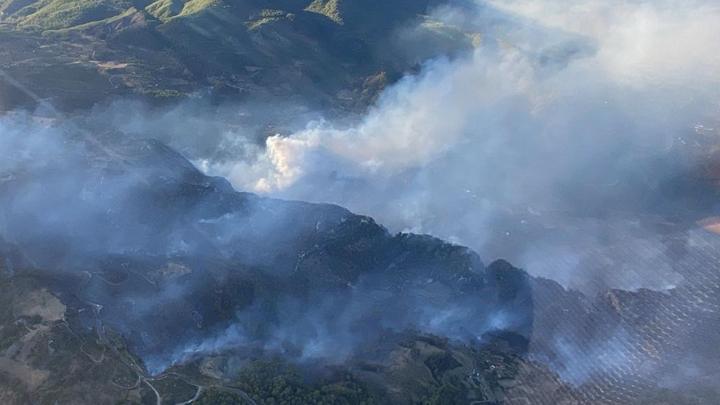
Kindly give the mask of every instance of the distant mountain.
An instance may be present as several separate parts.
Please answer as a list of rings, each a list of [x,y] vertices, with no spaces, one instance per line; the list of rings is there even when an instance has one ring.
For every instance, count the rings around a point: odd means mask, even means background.
[[[440,24],[424,25],[428,13],[440,0],[356,1],[352,0],[306,1],[269,0],[160,0],[156,1],[94,0],[5,0],[0,5],[0,70],[0,108],[7,110],[19,106],[32,106],[43,100],[61,109],[84,108],[113,96],[133,96],[156,101],[173,100],[197,93],[208,94],[214,98],[238,100],[285,99],[289,97],[305,103],[350,108],[367,105],[382,88],[430,56],[470,47],[472,38],[456,28]],[[423,45],[418,47],[418,40],[397,34],[407,29],[417,29]]]

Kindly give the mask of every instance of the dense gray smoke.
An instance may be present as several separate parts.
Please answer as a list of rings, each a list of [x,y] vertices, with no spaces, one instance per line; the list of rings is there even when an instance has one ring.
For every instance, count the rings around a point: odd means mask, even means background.
[[[417,60],[446,51],[450,58],[433,59],[385,91],[364,116],[321,111],[306,105],[236,105],[212,106],[198,100],[149,113],[144,105],[122,102],[97,110],[87,120],[98,128],[110,127],[126,135],[159,138],[189,158],[204,172],[228,178],[237,189],[286,198],[336,203],[378,219],[392,230],[426,233],[475,248],[484,258],[506,257],[533,273],[591,293],[608,287],[665,289],[673,286],[681,278],[672,271],[663,241],[644,219],[662,217],[694,222],[714,208],[699,181],[701,166],[714,152],[704,147],[718,136],[720,60],[705,46],[718,36],[720,11],[711,1],[611,2],[584,0],[570,6],[549,0],[540,2],[507,1],[465,2],[435,9],[421,26],[403,27],[391,39]],[[609,261],[605,248],[623,243],[616,235],[633,238],[645,256],[620,271],[620,264]],[[419,46],[428,30],[444,33],[448,43]]]
[[[609,287],[667,289],[681,278],[672,271],[662,238],[646,226],[645,217],[658,216],[697,220],[713,207],[697,184],[698,166],[713,153],[703,147],[717,137],[719,57],[704,47],[718,35],[719,10],[710,2],[604,2],[585,0],[568,7],[550,0],[541,2],[502,1],[438,8],[419,27],[403,27],[393,39],[420,61],[424,55],[417,43],[429,29],[447,33],[448,43],[434,45],[431,55],[445,50],[453,56],[425,62],[419,72],[388,88],[364,117],[325,112],[304,105],[227,105],[218,107],[194,101],[148,114],[144,106],[123,101],[94,112],[87,121],[99,128],[111,127],[126,135],[159,138],[181,152],[207,173],[226,176],[237,189],[296,199],[336,203],[375,217],[395,231],[428,233],[475,248],[484,257],[506,257],[533,273],[591,293]],[[644,253],[635,263],[612,263],[604,249],[622,243],[615,235],[630,236]],[[461,53],[467,43],[476,47]]]
[[[149,112],[144,104],[118,102],[79,119],[93,134],[111,129],[127,136],[160,139],[193,161],[203,172],[228,178],[236,189],[301,200],[335,203],[374,217],[394,231],[426,233],[472,247],[486,258],[506,257],[533,273],[591,293],[609,287],[662,289],[674,286],[680,278],[672,271],[662,237],[645,223],[648,216],[693,222],[711,214],[714,207],[697,180],[703,173],[698,167],[715,152],[707,146],[718,136],[720,57],[706,46],[719,36],[720,11],[712,1],[579,1],[570,6],[554,0],[535,2],[501,0],[486,2],[455,2],[433,11],[420,26],[404,26],[391,38],[396,48],[406,48],[407,58],[420,60],[444,52],[453,56],[426,61],[418,72],[389,87],[364,116],[344,115],[298,104],[276,105],[249,104],[213,106],[202,101],[188,101],[176,107]],[[615,235],[631,236],[643,254],[636,263],[619,264],[610,262],[603,249],[623,243]],[[444,33],[447,43],[421,45],[428,30]]]
[[[407,77],[386,91],[375,106],[356,125],[314,120],[304,129],[287,136],[271,136],[255,159],[242,159],[234,163],[205,161],[201,166],[228,177],[236,187],[284,197],[337,203],[377,218],[392,229],[428,233],[471,246],[487,257],[509,257],[535,274],[562,281],[566,285],[593,291],[609,286],[628,288],[668,288],[678,280],[668,266],[652,267],[637,263],[632,273],[612,270],[589,255],[600,246],[616,243],[615,234],[631,235],[650,244],[658,262],[669,261],[652,230],[643,228],[643,215],[684,216],[689,204],[701,203],[690,184],[696,177],[692,172],[705,151],[695,145],[718,135],[720,59],[708,46],[720,35],[720,11],[714,2],[607,2],[585,0],[572,5],[547,0],[542,2],[500,1],[437,10],[432,19],[438,27],[451,27],[475,38],[477,48],[460,58],[428,61],[418,75]],[[589,261],[596,273],[576,264]],[[554,256],[552,266],[538,258]]]

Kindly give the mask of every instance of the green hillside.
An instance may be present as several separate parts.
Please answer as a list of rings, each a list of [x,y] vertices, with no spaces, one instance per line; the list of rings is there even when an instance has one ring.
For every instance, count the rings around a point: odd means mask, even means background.
[[[349,109],[362,108],[371,102],[384,85],[400,77],[422,60],[448,50],[472,46],[472,36],[450,27],[445,30],[427,22],[426,14],[439,0],[155,0],[0,0],[0,55],[4,74],[0,76],[0,111],[46,101],[62,109],[85,108],[109,98],[124,95],[159,101],[177,99],[196,92],[209,93],[214,98],[244,100],[249,99],[296,98],[303,102]],[[399,32],[408,27],[421,27],[422,43],[439,45],[434,47],[411,45],[423,51],[408,51],[409,45],[397,40]]]
[[[15,23],[19,26],[27,28],[35,28],[45,30],[67,28],[112,17],[124,12],[133,6],[132,2],[124,0],[38,0],[34,1],[22,0],[5,0],[0,8],[3,12],[3,18]]]

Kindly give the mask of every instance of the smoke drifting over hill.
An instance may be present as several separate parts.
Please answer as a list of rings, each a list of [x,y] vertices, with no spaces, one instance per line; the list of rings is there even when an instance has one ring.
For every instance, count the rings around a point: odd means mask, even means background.
[[[123,101],[97,110],[88,118],[100,129],[110,125],[125,135],[157,137],[185,155],[206,173],[227,177],[236,188],[284,198],[336,203],[374,217],[394,231],[427,233],[470,246],[486,257],[506,257],[532,272],[593,293],[608,286],[626,288],[668,288],[681,279],[672,269],[663,237],[645,226],[643,216],[664,216],[693,221],[701,218],[712,205],[697,177],[705,158],[713,152],[698,146],[717,137],[720,120],[720,56],[708,47],[720,33],[720,9],[711,1],[579,1],[570,5],[552,0],[538,2],[511,1],[467,2],[435,9],[421,27],[407,26],[395,32],[394,46],[406,45],[409,60],[429,53],[417,44],[429,30],[452,34],[450,57],[433,59],[385,90],[364,116],[332,114],[308,105],[225,104],[217,107],[196,100],[150,114],[142,105]],[[643,260],[621,267],[601,250],[623,244],[626,237],[641,248]],[[460,44],[471,43],[476,47],[463,53]]]
[[[558,225],[580,228],[571,238],[593,247],[608,222],[626,221],[640,212],[656,215],[661,208],[682,216],[683,203],[665,194],[667,183],[685,175],[697,163],[684,150],[698,135],[715,136],[719,113],[720,55],[709,46],[720,36],[720,9],[713,1],[611,2],[587,0],[568,4],[548,0],[540,2],[500,1],[471,5],[472,12],[451,8],[438,9],[432,19],[478,35],[480,46],[463,57],[428,61],[418,75],[409,76],[385,91],[375,106],[355,126],[317,120],[289,136],[270,136],[256,159],[244,159],[234,164],[206,162],[210,171],[227,175],[238,188],[305,200],[334,202],[377,217],[393,229],[425,232],[470,245],[485,254],[511,256],[533,272],[533,261],[539,250],[551,248],[540,237],[514,238],[514,234],[529,233],[533,224],[550,229]],[[576,274],[569,257],[563,269],[538,269],[538,273],[581,287],[586,274]],[[668,273],[659,280],[607,280],[616,286],[662,288],[673,283]],[[643,229],[622,230],[642,237]],[[527,239],[542,245],[536,250]]]
[[[354,215],[342,207],[267,199],[234,191],[224,179],[206,177],[180,155],[156,141],[89,134],[72,121],[44,124],[26,115],[0,119],[0,158],[0,257],[12,257],[12,269],[46,277],[52,291],[83,310],[76,322],[90,329],[101,323],[122,334],[152,373],[197,357],[233,349],[246,353],[280,355],[289,360],[342,363],[369,350],[389,350],[408,333],[419,331],[475,344],[483,340],[487,332],[511,331],[527,339],[532,327],[532,303],[527,275],[501,262],[486,269],[476,254],[464,247],[452,245],[430,237],[389,233],[370,218]]]

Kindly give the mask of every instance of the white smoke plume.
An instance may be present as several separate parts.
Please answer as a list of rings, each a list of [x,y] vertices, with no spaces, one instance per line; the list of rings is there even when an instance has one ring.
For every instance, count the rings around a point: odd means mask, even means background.
[[[267,138],[265,148],[253,146],[258,155],[228,163],[200,162],[207,171],[228,176],[237,188],[289,198],[337,203],[375,217],[393,229],[429,233],[474,247],[487,257],[507,256],[534,273],[578,284],[575,265],[565,274],[553,274],[551,269],[534,268],[529,258],[538,256],[532,241],[533,225],[547,230],[544,240],[560,225],[562,241],[581,239],[578,249],[592,249],[599,238],[594,222],[583,232],[584,223],[573,222],[578,211],[604,223],[627,222],[627,218],[617,214],[648,202],[648,193],[680,173],[684,163],[676,160],[678,145],[686,145],[699,128],[716,137],[715,125],[720,119],[720,54],[711,46],[720,36],[720,7],[712,1],[609,1],[583,0],[569,4],[561,1],[496,0],[462,9],[444,7],[429,17],[439,24],[459,29],[476,39],[477,47],[462,57],[429,61],[419,74],[407,77],[387,90],[365,116],[352,126],[317,119],[289,136],[277,135]],[[674,283],[669,268],[667,276],[638,282],[630,286],[664,288]],[[634,228],[619,233],[642,233]]]

